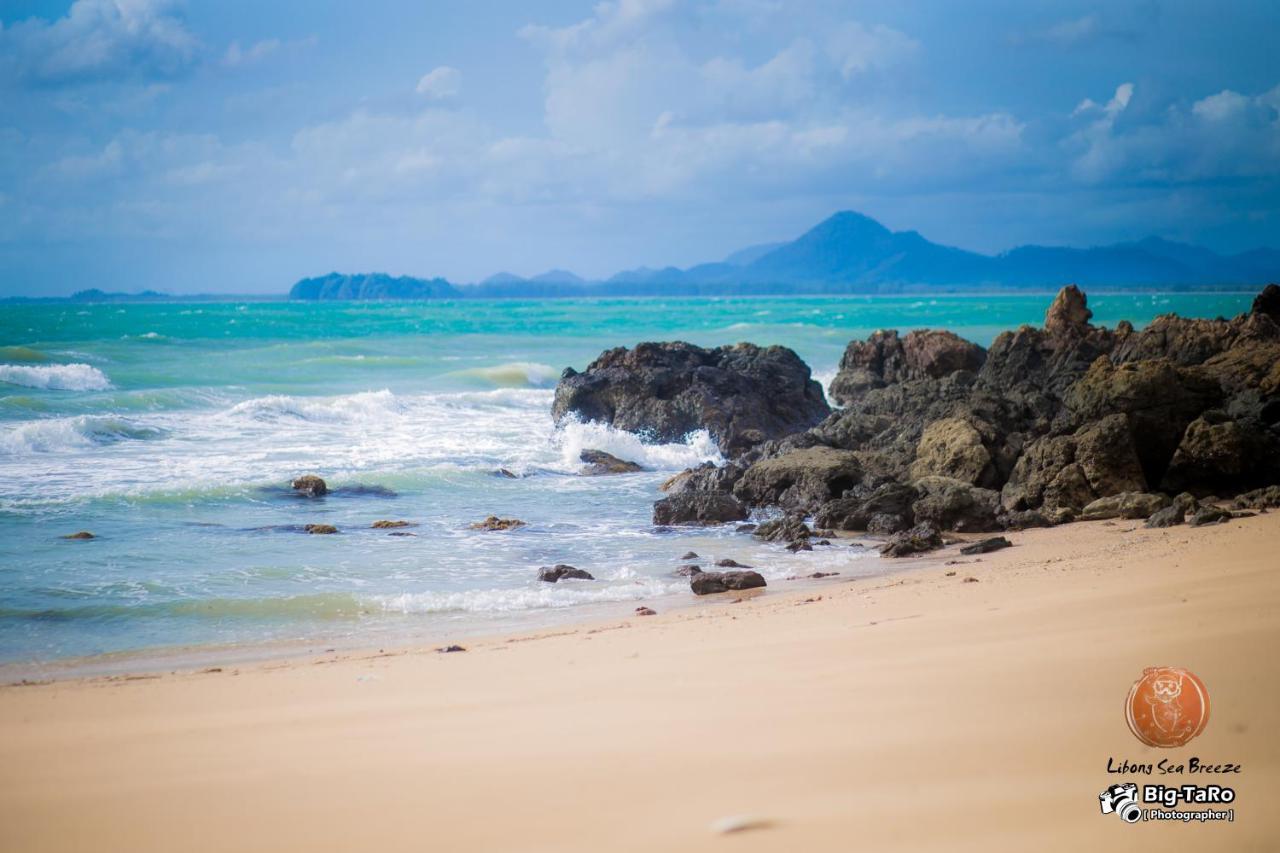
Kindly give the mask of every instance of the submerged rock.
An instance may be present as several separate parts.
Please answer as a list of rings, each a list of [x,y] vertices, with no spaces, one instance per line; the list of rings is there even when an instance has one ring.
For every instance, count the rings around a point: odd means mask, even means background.
[[[335,534],[339,532],[335,526],[327,524],[306,524],[304,527],[305,532],[309,534],[324,535]]]
[[[294,492],[307,497],[318,497],[323,496],[329,492],[326,482],[317,475],[303,475],[291,481],[290,487]]]
[[[587,476],[594,476],[640,472],[644,470],[640,465],[634,462],[623,460],[604,451],[587,449],[580,452],[580,460],[586,464],[581,473]]]
[[[981,540],[977,542],[964,546],[960,549],[960,553],[964,555],[975,555],[988,553],[1005,548],[1012,547],[1012,543],[1006,538],[1002,536],[998,536]]]
[[[812,427],[830,412],[820,385],[811,378],[810,370],[792,350],[776,346],[763,348],[746,343],[707,349],[683,342],[638,344],[634,349],[618,348],[604,352],[581,373],[566,368],[557,386],[551,415],[558,423],[571,416],[645,434],[659,442],[679,441],[695,430],[707,429],[724,454],[737,454],[767,440],[784,436]]]
[[[97,538],[92,532],[86,531],[79,531],[71,534],[63,535],[61,538],[69,540],[89,540]]]
[[[674,575],[682,577],[688,577],[703,572],[699,565],[692,564],[687,564],[679,567],[675,570]]]
[[[410,522],[403,520],[376,520],[371,525],[371,529],[393,529],[417,526]]]
[[[730,494],[713,492],[709,493],[678,493],[655,502],[653,510],[653,524],[661,526],[690,524],[709,525],[742,520],[748,517],[748,509]]]
[[[703,572],[693,575],[690,582],[691,590],[698,595],[714,594],[731,590],[741,590],[764,587],[768,585],[762,575],[754,571],[731,571],[729,572]]]
[[[595,580],[593,576],[587,571],[565,564],[557,564],[549,567],[544,566],[539,569],[538,579],[544,582],[555,583],[563,579]]]
[[[470,529],[492,531],[502,531],[514,529],[526,526],[526,522],[518,519],[510,518],[501,518],[491,515],[482,521],[470,524]]]
[[[717,567],[728,568],[732,568],[749,569],[754,567],[742,564],[730,558],[723,558],[716,561],[715,564]]]

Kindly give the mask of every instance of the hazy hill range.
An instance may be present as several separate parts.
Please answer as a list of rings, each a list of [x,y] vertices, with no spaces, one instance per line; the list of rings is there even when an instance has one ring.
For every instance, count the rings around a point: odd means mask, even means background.
[[[1086,248],[1026,245],[992,256],[933,243],[915,231],[892,232],[875,220],[855,212],[839,212],[790,242],[744,248],[721,261],[686,268],[638,269],[621,272],[604,281],[588,282],[566,270],[554,270],[528,279],[502,272],[474,285],[454,285],[442,279],[394,278],[381,274],[327,276],[300,280],[289,293],[294,299],[357,299],[667,295],[701,295],[898,292],[903,290],[1044,289],[1070,282],[1097,288],[1171,288],[1254,286],[1280,279],[1280,250],[1262,248],[1226,256],[1207,249],[1153,237],[1136,242]]]

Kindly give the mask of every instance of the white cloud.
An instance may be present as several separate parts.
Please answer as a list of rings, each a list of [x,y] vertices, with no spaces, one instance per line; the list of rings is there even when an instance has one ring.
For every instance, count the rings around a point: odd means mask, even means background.
[[[255,63],[278,51],[281,46],[280,40],[274,38],[256,42],[247,48],[241,48],[239,41],[232,41],[223,57],[223,64],[229,67],[236,67]]]
[[[904,60],[919,48],[919,43],[897,30],[881,25],[868,27],[858,22],[846,22],[835,28],[827,40],[828,47],[841,73],[846,79],[862,72],[890,67]]]
[[[458,69],[448,66],[438,66],[420,78],[416,87],[417,93],[434,100],[444,100],[458,96],[461,87],[462,74]]]
[[[199,42],[175,13],[171,0],[75,0],[64,17],[51,21],[33,18],[0,30],[0,55],[5,55],[4,63],[17,78],[41,84],[174,76],[190,67],[200,51]]]

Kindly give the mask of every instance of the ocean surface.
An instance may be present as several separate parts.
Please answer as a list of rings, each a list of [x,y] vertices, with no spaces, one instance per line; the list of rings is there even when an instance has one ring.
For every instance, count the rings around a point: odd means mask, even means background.
[[[720,456],[705,433],[662,446],[596,424],[553,425],[549,414],[554,384],[564,366],[582,369],[605,348],[679,338],[705,346],[744,341],[793,347],[826,384],[847,342],[881,328],[945,327],[986,346],[1000,330],[1042,321],[1050,294],[953,297],[870,297],[321,303],[0,304],[0,664],[37,666],[69,658],[164,649],[296,643],[376,645],[394,639],[437,639],[595,613],[626,614],[640,601],[687,599],[687,582],[670,574],[687,550],[755,565],[772,582],[821,570],[849,576],[884,570],[875,552],[843,545],[794,555],[727,530],[670,532],[654,529],[649,519],[659,483],[678,470]],[[1247,311],[1251,294],[1093,295],[1094,323],[1146,322],[1161,312],[1210,317]],[[646,466],[643,473],[610,477],[577,477],[583,448],[603,449]],[[288,492],[289,479],[304,472],[322,475],[336,493],[322,499],[301,499]],[[592,571],[598,581],[538,582],[538,566],[564,562]],[[477,532],[467,526],[491,514],[523,518],[529,526],[503,533]],[[369,528],[379,518],[412,521],[405,537]],[[298,532],[308,523],[335,524],[342,533],[321,537]],[[92,541],[61,538],[82,529],[96,534]]]

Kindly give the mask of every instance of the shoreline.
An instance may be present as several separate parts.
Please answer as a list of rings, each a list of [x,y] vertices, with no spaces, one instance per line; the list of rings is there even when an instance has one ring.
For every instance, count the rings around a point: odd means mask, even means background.
[[[1258,668],[1256,653],[1280,642],[1279,512],[1204,527],[1144,528],[1140,521],[1086,522],[1007,534],[1015,546],[948,566],[949,548],[917,570],[832,584],[809,593],[724,596],[724,605],[478,640],[456,655],[411,648],[371,655],[277,661],[227,671],[0,687],[0,824],[14,850],[59,850],[102,842],[124,849],[422,849],[510,850],[723,849],[722,820],[738,816],[732,844],[747,850],[889,848],[1016,850],[1130,849],[1135,842],[1180,849],[1263,849],[1280,829],[1280,818],[1266,804],[1280,792],[1280,683]],[[1097,792],[1116,780],[1106,763],[1186,759],[1243,764],[1241,775],[1180,780],[1231,785],[1240,792],[1235,822],[1196,826],[1164,821],[1133,828],[1098,813]],[[1177,751],[1146,748],[1125,729],[1121,700],[1143,667],[1185,665],[1204,679],[1213,697],[1213,717],[1201,738]]]

